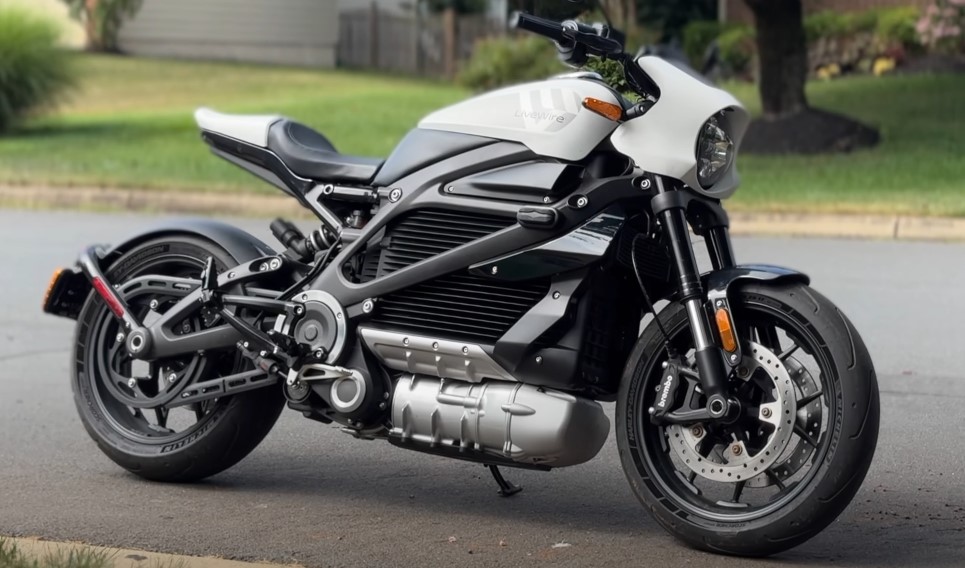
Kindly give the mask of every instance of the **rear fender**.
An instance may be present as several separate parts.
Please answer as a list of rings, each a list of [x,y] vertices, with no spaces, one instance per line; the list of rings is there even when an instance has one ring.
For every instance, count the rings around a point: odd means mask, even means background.
[[[271,247],[243,230],[221,222],[201,219],[197,220],[181,220],[154,227],[130,237],[114,247],[108,249],[95,260],[103,272],[124,254],[143,243],[154,239],[175,236],[188,236],[203,239],[218,245],[240,264],[266,256],[278,254]],[[83,304],[93,287],[78,266],[73,268],[62,270],[52,283],[44,304],[44,312],[76,320]]]

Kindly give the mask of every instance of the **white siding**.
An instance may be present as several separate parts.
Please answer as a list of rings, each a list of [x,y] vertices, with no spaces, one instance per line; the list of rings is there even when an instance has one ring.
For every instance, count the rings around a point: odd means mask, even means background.
[[[335,51],[338,41],[338,13],[337,0],[144,0],[143,7],[136,17],[122,26],[119,41],[122,50],[135,55],[231,60],[295,65],[333,67],[335,63]]]
[[[342,12],[352,12],[362,10],[371,10],[373,3],[377,5],[379,11],[384,11],[394,15],[413,15],[417,0],[338,0],[339,10]]]

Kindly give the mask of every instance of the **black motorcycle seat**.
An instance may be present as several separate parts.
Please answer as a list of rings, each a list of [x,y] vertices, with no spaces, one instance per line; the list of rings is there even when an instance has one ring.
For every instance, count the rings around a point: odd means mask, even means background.
[[[373,179],[385,161],[381,159],[344,155],[339,153],[328,139],[320,133],[305,125],[286,119],[282,119],[272,124],[268,132],[268,149],[275,153],[293,173],[301,177],[317,181],[368,184]]]

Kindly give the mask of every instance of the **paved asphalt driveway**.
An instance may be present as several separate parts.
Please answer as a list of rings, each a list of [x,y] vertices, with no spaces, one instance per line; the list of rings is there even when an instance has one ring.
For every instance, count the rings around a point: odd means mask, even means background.
[[[68,383],[68,350],[73,330],[69,321],[40,314],[39,303],[52,268],[70,262],[83,244],[109,241],[160,220],[149,217],[68,213],[0,211],[0,428],[0,534],[27,535],[190,554],[303,563],[312,566],[745,566],[752,562],[697,553],[674,542],[649,517],[633,497],[621,471],[613,439],[590,464],[548,473],[510,471],[511,478],[525,486],[523,494],[502,500],[481,466],[406,452],[380,442],[358,442],[332,429],[287,412],[263,444],[238,466],[201,484],[176,486],[144,482],[114,466],[87,437],[76,416]],[[882,390],[882,429],[877,455],[866,483],[846,513],[822,534],[794,551],[752,565],[965,566],[965,380],[961,368],[965,322],[965,245],[821,240],[737,239],[738,260],[785,264],[811,273],[815,286],[843,307],[861,331],[875,359]],[[268,222],[247,220],[239,223],[264,237]]]

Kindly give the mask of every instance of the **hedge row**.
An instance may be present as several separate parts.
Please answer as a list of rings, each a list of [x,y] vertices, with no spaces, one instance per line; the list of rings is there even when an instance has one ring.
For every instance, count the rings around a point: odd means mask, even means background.
[[[26,115],[54,104],[67,87],[74,83],[68,57],[57,45],[61,31],[56,23],[21,9],[0,6],[0,133],[10,130]]]

